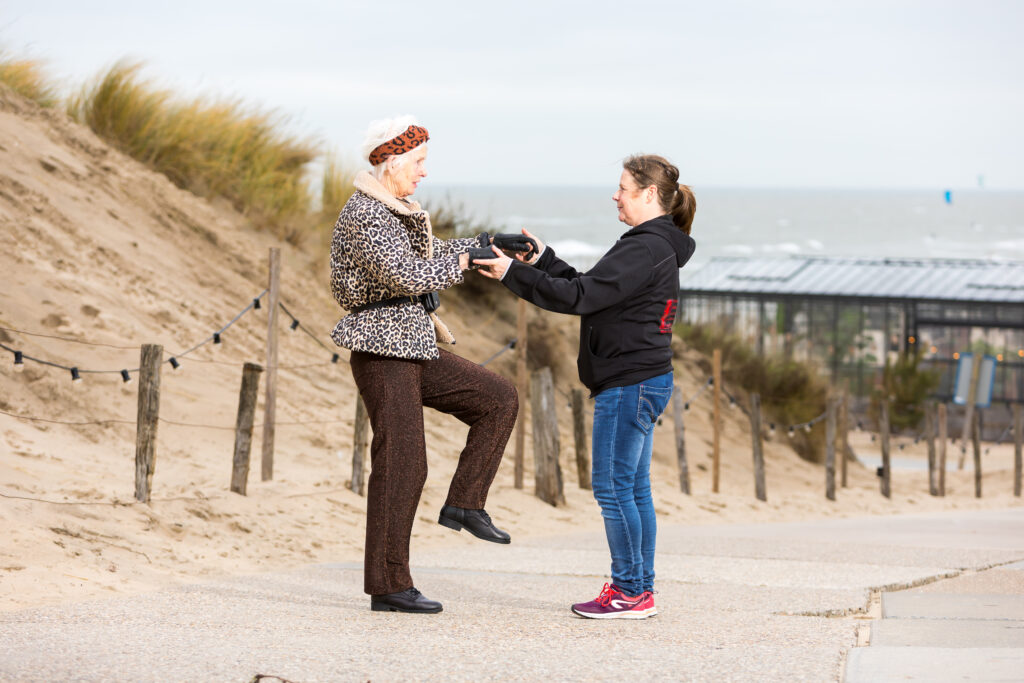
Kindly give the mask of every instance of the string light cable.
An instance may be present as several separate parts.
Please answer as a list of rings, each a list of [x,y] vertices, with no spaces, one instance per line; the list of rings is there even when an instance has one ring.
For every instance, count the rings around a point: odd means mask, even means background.
[[[105,370],[84,369],[76,365],[62,364],[27,354],[0,341],[0,348],[13,354],[15,371],[23,370],[25,360],[70,372],[73,383],[80,383],[83,374],[119,374],[125,383],[130,382],[132,373],[138,373],[140,367]],[[260,300],[267,292],[266,288],[244,308],[229,322],[204,340],[185,351],[171,355],[166,361],[176,370],[180,365],[178,359],[188,355],[211,341],[216,344],[221,343],[220,336],[250,310],[260,307]],[[125,350],[138,348],[98,343],[22,331],[14,328],[0,328],[6,331],[12,331],[31,336],[52,338],[75,343],[115,348]]]

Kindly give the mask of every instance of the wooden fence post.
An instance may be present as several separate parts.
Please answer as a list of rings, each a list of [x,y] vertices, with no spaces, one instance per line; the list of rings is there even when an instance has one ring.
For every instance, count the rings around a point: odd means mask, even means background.
[[[369,438],[369,420],[367,410],[361,395],[357,394],[356,411],[354,426],[354,439],[352,463],[352,475],[350,485],[350,489],[362,497],[364,494],[364,464]]]
[[[261,471],[262,481],[273,479],[273,467],[276,411],[276,384],[278,357],[278,313],[280,293],[280,280],[281,260],[279,248],[271,247],[269,251],[268,315],[268,328],[266,350],[266,367],[264,413],[262,441],[262,464]]]
[[[579,487],[588,490],[592,490],[590,463],[590,457],[587,440],[586,423],[583,391],[577,388],[572,390],[571,395],[574,430],[575,450]]]
[[[560,443],[551,368],[545,367],[533,373],[530,384],[531,411],[533,428],[533,443],[535,470],[535,495],[545,502],[553,506],[565,503],[559,457]]]
[[[884,397],[880,403],[880,416],[879,423],[882,468],[881,485],[881,492],[884,497],[891,498],[890,475],[891,470],[890,463],[890,445],[889,441],[890,437],[889,410],[888,399]]]
[[[683,401],[678,384],[674,389],[672,400],[674,431],[679,471],[680,488],[683,493],[689,495],[691,494],[685,445],[685,433]]]
[[[765,476],[761,427],[761,406],[759,394],[754,393],[750,395],[751,405],[750,417],[752,438],[755,487],[755,495],[758,500],[766,501],[766,495]]]
[[[1016,403],[1013,407],[1014,458],[1014,496],[1019,498],[1022,494],[1022,450],[1024,450],[1024,413],[1021,403]]]
[[[975,409],[973,417],[973,423],[971,431],[972,435],[973,456],[974,466],[975,498],[982,498],[982,476],[981,457],[980,434],[981,427],[980,422],[980,410]]]
[[[938,465],[935,441],[936,437],[936,422],[935,418],[936,408],[934,402],[928,401],[925,406],[925,435],[927,447],[928,459],[928,465],[929,493],[933,496],[938,496]]]
[[[720,440],[721,418],[720,402],[721,396],[721,350],[716,348],[713,352],[713,442],[712,465],[712,493],[719,493],[720,467]]]
[[[257,401],[259,381],[259,375],[263,369],[260,365],[246,362],[243,369],[238,408],[230,490],[245,496],[247,492],[247,480],[249,469],[254,416]]]
[[[848,487],[848,478],[847,473],[849,454],[848,433],[849,435],[849,397],[848,384],[847,382],[841,395],[841,400],[839,408],[839,422],[838,431],[839,447],[840,469],[840,485],[843,489]]]
[[[827,400],[826,431],[825,486],[827,500],[836,501],[835,484],[836,433],[837,404],[838,400],[834,395],[830,395]]]
[[[514,487],[522,490],[524,482],[525,425],[527,405],[529,398],[529,390],[527,372],[527,354],[528,346],[526,317],[527,313],[526,303],[525,299],[518,299],[517,313],[516,372],[516,384],[519,397],[519,413],[517,421],[514,461]]]
[[[146,344],[141,347],[138,396],[136,451],[135,496],[138,501],[148,503],[150,499],[151,486],[155,463],[156,444],[159,410],[160,384],[163,349],[161,345]]]
[[[938,495],[940,497],[945,497],[945,484],[948,436],[947,407],[946,403],[939,403],[938,408]]]

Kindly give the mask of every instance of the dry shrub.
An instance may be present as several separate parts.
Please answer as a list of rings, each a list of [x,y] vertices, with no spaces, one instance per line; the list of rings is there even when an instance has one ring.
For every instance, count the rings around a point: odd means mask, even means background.
[[[742,338],[711,325],[688,325],[680,323],[676,327],[676,332],[687,345],[710,357],[716,348],[722,350],[722,372],[724,389],[734,395],[740,387],[745,393],[760,393],[764,413],[768,422],[774,422],[781,430],[789,425],[805,423],[821,415],[826,407],[828,387],[815,366],[778,356],[760,355]],[[824,420],[814,425],[810,435],[801,430],[789,437],[796,451],[807,460],[818,462],[823,461],[824,441]],[[711,361],[705,358],[700,364],[706,374],[711,375]],[[748,397],[735,395],[735,399],[749,405]]]

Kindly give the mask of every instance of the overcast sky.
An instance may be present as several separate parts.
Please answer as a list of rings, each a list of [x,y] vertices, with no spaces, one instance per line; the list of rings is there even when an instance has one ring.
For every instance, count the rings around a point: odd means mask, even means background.
[[[432,134],[428,168],[435,183],[612,185],[617,181],[621,157],[637,151],[665,154],[682,168],[683,180],[699,186],[976,188],[980,173],[987,188],[1024,188],[1024,2],[979,0],[851,2],[789,1],[483,2],[385,1],[356,2],[179,0],[175,2],[0,0],[0,44],[11,53],[45,60],[51,73],[70,88],[121,58],[145,61],[145,75],[186,94],[230,95],[292,115],[296,129],[354,157],[370,119],[413,112]]]

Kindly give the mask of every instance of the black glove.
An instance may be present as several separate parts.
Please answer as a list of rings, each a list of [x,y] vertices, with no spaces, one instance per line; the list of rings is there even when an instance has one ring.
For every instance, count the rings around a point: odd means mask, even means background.
[[[476,261],[480,260],[497,258],[497,256],[490,247],[485,248],[470,248],[468,251],[468,261],[470,268],[479,268],[481,264],[477,264]]]
[[[535,240],[522,234],[508,233],[500,233],[493,236],[493,244],[504,251],[525,252],[530,259],[537,254],[539,250]]]

